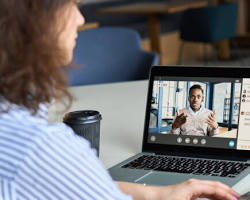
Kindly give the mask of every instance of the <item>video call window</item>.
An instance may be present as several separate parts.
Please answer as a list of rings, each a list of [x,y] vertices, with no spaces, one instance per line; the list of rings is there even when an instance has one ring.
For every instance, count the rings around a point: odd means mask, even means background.
[[[237,133],[240,101],[241,87],[241,83],[225,82],[218,82],[214,83],[210,82],[184,81],[154,81],[154,84],[152,97],[150,118],[149,129],[149,133],[168,134],[193,135],[201,136],[222,137],[228,137],[228,135],[232,138],[237,138]],[[196,99],[198,94],[193,94],[191,99],[189,95],[189,91],[192,86],[196,87],[201,86],[202,90],[202,101],[198,102]],[[197,113],[202,117],[196,117],[188,114],[193,111],[192,107],[199,106],[199,102],[203,110],[199,109]],[[192,124],[193,130],[190,129]],[[196,92],[200,90],[196,88]]]

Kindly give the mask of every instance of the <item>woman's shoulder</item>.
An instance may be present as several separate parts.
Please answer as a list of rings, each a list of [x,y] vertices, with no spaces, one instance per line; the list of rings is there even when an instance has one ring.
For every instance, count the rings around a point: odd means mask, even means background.
[[[82,137],[77,135],[72,129],[72,128],[68,126],[65,123],[59,122],[51,124],[49,124],[47,126],[47,130],[46,134],[49,139],[54,140],[62,140],[70,142],[74,142],[81,143],[82,146],[86,146],[89,147],[89,142]]]
[[[6,142],[10,142],[18,148],[21,148],[25,155],[29,152],[33,151],[39,147],[48,145],[49,144],[53,144],[54,146],[62,144],[67,145],[73,145],[77,146],[81,145],[82,148],[89,148],[89,143],[81,137],[77,136],[70,127],[65,124],[61,122],[50,124],[48,123],[47,119],[40,116],[33,116],[26,112],[22,110],[11,110],[7,113],[0,113],[0,138],[6,140]]]

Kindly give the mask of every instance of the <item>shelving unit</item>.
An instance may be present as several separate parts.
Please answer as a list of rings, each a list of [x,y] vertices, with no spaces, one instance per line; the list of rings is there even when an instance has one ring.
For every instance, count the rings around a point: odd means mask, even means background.
[[[237,124],[238,122],[239,109],[240,101],[240,97],[235,97],[234,99],[233,112],[233,116],[232,120],[233,118],[232,124]],[[230,98],[225,98],[224,101],[223,119],[224,124],[229,122],[230,106]]]

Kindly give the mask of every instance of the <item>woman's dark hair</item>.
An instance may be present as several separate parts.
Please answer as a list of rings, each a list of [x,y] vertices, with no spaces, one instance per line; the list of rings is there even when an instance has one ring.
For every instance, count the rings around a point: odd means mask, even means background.
[[[69,106],[72,100],[71,96],[67,89],[67,79],[64,70],[61,66],[65,65],[66,52],[59,47],[58,37],[63,27],[60,30],[59,25],[63,24],[63,20],[59,22],[60,16],[60,10],[66,12],[67,5],[74,0],[1,0],[0,3],[0,96],[11,103],[23,106],[35,113],[37,112],[41,103],[49,103],[52,99],[61,100],[64,104]]]

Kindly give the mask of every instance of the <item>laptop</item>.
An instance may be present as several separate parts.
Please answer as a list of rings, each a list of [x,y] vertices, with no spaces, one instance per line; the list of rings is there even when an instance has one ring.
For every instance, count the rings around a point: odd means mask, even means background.
[[[142,152],[110,168],[109,171],[114,180],[119,181],[126,181],[149,185],[167,185],[179,183],[191,178],[214,180],[220,181],[230,186],[240,182],[244,185],[243,180],[249,185],[250,175],[250,68],[232,67],[201,67],[179,66],[153,66],[151,70],[150,75],[147,100]],[[203,97],[199,107],[198,97],[198,93]],[[214,117],[212,121],[207,119],[206,114]]]

